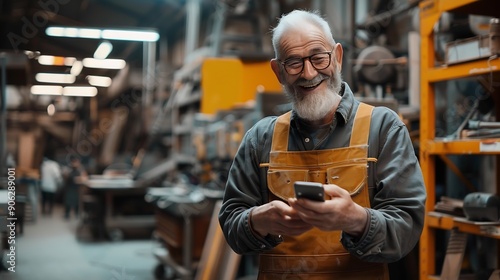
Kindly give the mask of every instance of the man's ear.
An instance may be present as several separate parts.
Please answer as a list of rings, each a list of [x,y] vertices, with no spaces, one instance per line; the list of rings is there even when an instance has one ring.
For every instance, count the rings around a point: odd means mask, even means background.
[[[271,65],[271,67],[275,75],[280,83],[281,84],[283,84],[283,82],[281,78],[280,70],[280,66],[278,61],[276,60],[278,59],[271,59],[270,63]]]
[[[335,49],[334,51],[336,62],[338,63],[339,67],[339,69],[342,69],[343,50],[342,45],[339,43],[338,43],[335,45]]]

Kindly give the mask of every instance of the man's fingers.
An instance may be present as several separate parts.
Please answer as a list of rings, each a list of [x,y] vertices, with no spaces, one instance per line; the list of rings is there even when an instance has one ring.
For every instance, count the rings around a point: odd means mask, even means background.
[[[332,184],[326,184],[325,183],[324,188],[326,194],[331,196],[332,197],[340,197],[346,194],[347,192],[346,190],[336,185]]]

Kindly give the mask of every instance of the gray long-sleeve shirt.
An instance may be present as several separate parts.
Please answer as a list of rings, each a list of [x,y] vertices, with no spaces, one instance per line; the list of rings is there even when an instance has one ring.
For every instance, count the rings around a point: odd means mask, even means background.
[[[384,107],[376,107],[373,112],[370,129],[368,157],[378,158],[377,163],[371,163],[368,170],[369,178],[368,182],[371,206],[369,210],[369,223],[361,238],[356,239],[342,232],[342,244],[352,254],[366,261],[379,262],[392,262],[398,260],[411,251],[419,239],[424,222],[426,193],[420,167],[406,127],[396,113]],[[255,124],[245,135],[235,157],[230,170],[219,218],[221,226],[228,243],[234,251],[241,254],[261,251],[272,248],[279,243],[274,239],[257,236],[249,227],[248,216],[252,208],[268,202],[268,190],[266,177],[267,169],[259,167],[259,163],[268,163],[276,116],[264,118]],[[316,149],[330,149],[348,146],[355,113],[359,104],[348,86],[345,82],[341,91],[342,99],[333,122],[323,133],[309,134],[296,115],[292,112],[289,140],[289,151],[298,151]],[[315,141],[303,141],[306,137]]]

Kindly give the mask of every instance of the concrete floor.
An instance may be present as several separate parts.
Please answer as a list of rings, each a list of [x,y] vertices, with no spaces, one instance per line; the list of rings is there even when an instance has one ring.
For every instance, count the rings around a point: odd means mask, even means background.
[[[63,218],[63,210],[59,205],[51,216],[38,216],[35,222],[31,221],[25,222],[24,234],[18,233],[16,237],[16,263],[15,272],[0,271],[0,279],[5,280],[80,280],[86,280],[90,279],[101,280],[154,280],[153,271],[158,262],[151,252],[159,246],[155,241],[147,239],[128,239],[116,242],[108,241],[80,241],[76,239],[75,231],[78,223],[74,217],[68,221]]]

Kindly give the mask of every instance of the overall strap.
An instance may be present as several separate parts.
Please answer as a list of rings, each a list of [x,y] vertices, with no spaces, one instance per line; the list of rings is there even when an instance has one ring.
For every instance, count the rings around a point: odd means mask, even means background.
[[[276,121],[272,141],[271,152],[280,151],[288,151],[288,139],[290,123],[291,111],[288,112],[279,116]]]
[[[357,145],[367,145],[368,143],[369,134],[371,118],[371,115],[374,107],[370,105],[364,103],[360,103],[357,110],[354,123],[353,125],[350,143],[350,146]],[[290,124],[291,111],[290,111],[278,117],[276,121],[272,139],[271,152],[278,151],[288,151],[288,139]]]
[[[367,145],[369,136],[371,117],[372,112],[374,107],[370,105],[364,103],[360,103],[357,110],[351,134],[350,146],[363,145]]]

